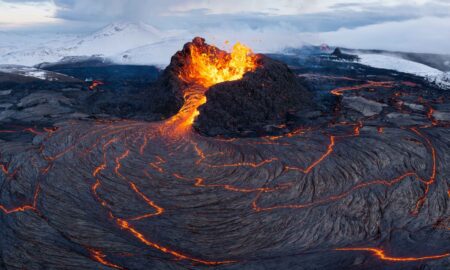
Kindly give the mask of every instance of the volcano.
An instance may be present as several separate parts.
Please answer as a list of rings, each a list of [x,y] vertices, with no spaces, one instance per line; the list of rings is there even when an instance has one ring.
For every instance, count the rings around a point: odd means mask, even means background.
[[[179,107],[183,106],[179,114],[180,118],[186,117],[184,125],[194,124],[195,129],[204,135],[215,136],[244,136],[249,134],[256,135],[264,134],[267,126],[277,126],[286,124],[288,113],[310,108],[312,104],[312,95],[300,82],[293,72],[285,64],[260,54],[255,54],[248,48],[238,42],[229,53],[207,44],[203,38],[197,37],[184,46],[183,50],[178,52],[173,56],[170,64],[165,70],[158,84],[159,88],[163,89],[175,95]]]
[[[139,103],[153,98],[154,121],[144,120],[133,105],[126,109],[135,111],[134,117],[119,116],[85,101],[92,97],[101,100],[104,92],[81,90],[80,82],[12,81],[12,76],[0,86],[13,88],[0,91],[0,269],[329,269],[448,269],[450,262],[450,176],[450,100],[447,92],[419,77],[336,60],[333,56],[313,56],[299,65],[300,59],[287,56],[254,54],[248,47],[238,43],[229,54],[196,38],[172,57],[171,63],[153,83],[133,94],[112,93],[113,81],[104,81],[105,96],[118,102]]]

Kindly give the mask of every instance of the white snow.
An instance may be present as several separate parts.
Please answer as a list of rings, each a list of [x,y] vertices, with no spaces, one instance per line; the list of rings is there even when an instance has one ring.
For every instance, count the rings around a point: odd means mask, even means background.
[[[68,56],[89,56],[94,55],[115,56],[125,51],[162,41],[175,35],[179,32],[168,31],[162,32],[152,26],[142,23],[119,22],[111,24],[100,30],[91,34],[79,37],[71,35],[67,35],[56,37],[43,41],[42,38],[36,38],[0,32],[0,37],[3,42],[0,42],[0,64],[17,64],[30,66],[44,62],[54,62]]]
[[[168,38],[168,39],[139,47],[128,50],[115,55],[109,58],[115,62],[125,64],[152,64],[160,67],[164,67],[169,64],[171,57],[176,51],[180,50],[186,42],[186,39],[180,38]]]
[[[32,67],[23,66],[17,65],[0,65],[0,72],[15,74],[23,76],[36,78],[42,80],[56,81],[60,79],[58,78],[64,77],[68,78],[69,76],[62,74],[54,72],[44,70]]]
[[[42,80],[46,80],[47,76],[46,77],[46,72],[42,70],[32,70],[34,71],[30,71],[24,74],[24,76],[37,78]]]
[[[372,67],[393,70],[400,72],[412,74],[426,78],[429,81],[436,84],[441,87],[446,89],[450,88],[450,74],[428,66],[423,64],[393,56],[380,54],[357,54],[360,58],[360,63]]]

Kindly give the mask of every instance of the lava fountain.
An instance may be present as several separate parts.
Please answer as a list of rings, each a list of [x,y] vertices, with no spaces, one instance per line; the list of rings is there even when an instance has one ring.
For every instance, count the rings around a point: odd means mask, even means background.
[[[181,79],[187,82],[201,85],[207,88],[215,84],[227,81],[237,80],[241,79],[246,72],[254,71],[257,67],[257,56],[253,53],[251,49],[240,43],[236,43],[233,47],[231,53],[227,53],[207,44],[194,42],[194,43],[189,44],[190,54],[188,63],[179,75]]]
[[[184,103],[179,112],[163,125],[169,128],[170,134],[184,134],[192,125],[195,119],[199,114],[198,107],[206,103],[206,98],[205,93],[209,87],[222,82],[242,79],[245,73],[255,71],[258,66],[258,56],[252,52],[250,48],[240,43],[236,43],[233,47],[230,53],[227,52],[205,43],[204,39],[200,38],[196,38],[190,43],[186,44],[183,52],[179,52],[178,56],[184,55],[180,61],[182,63],[177,75],[180,80],[186,84],[182,91]]]

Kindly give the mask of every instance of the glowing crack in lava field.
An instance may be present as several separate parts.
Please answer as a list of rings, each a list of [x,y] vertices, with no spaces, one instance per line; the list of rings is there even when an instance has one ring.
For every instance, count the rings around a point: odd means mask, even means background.
[[[257,54],[238,42],[229,54],[196,38],[175,55],[164,76],[172,82],[156,85],[174,85],[183,102],[177,113],[166,119],[152,122],[134,119],[60,120],[51,126],[27,127],[12,125],[0,131],[3,139],[1,146],[1,192],[0,210],[2,234],[1,266],[10,269],[450,269],[450,220],[449,216],[450,156],[449,122],[438,112],[450,102],[448,95],[414,77],[362,76],[299,73],[265,55]],[[248,95],[239,96],[233,87],[259,84],[268,91],[281,91],[280,99],[291,90],[276,88],[279,77],[271,77],[271,81],[254,82],[257,73],[270,77],[275,67],[303,83],[312,82],[328,87],[326,97],[333,101],[329,109],[310,121],[280,124],[276,118],[276,131],[254,136],[204,136],[195,129],[203,112],[213,114],[205,105],[225,102],[213,95],[226,86],[236,104],[245,108]],[[358,113],[354,102],[361,100],[376,107],[377,113]],[[420,108],[414,121],[404,117],[412,108]],[[317,111],[312,104],[304,110]],[[267,100],[267,108],[277,107]],[[309,113],[302,111],[300,118]],[[232,104],[222,104],[225,109]]]

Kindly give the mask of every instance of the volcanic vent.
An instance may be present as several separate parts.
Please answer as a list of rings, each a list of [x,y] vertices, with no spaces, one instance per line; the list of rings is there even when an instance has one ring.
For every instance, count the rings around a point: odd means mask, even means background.
[[[220,135],[231,136],[237,136],[263,134],[266,126],[284,125],[288,112],[301,110],[311,105],[311,94],[299,82],[296,77],[285,64],[271,59],[261,54],[255,54],[247,47],[237,42],[230,53],[207,44],[203,38],[197,37],[185,45],[183,49],[174,55],[160,80],[159,85],[174,93],[177,101],[181,108],[177,115],[172,118],[169,124],[173,125],[170,130],[178,134],[183,132],[192,126],[202,134],[212,136]]]

